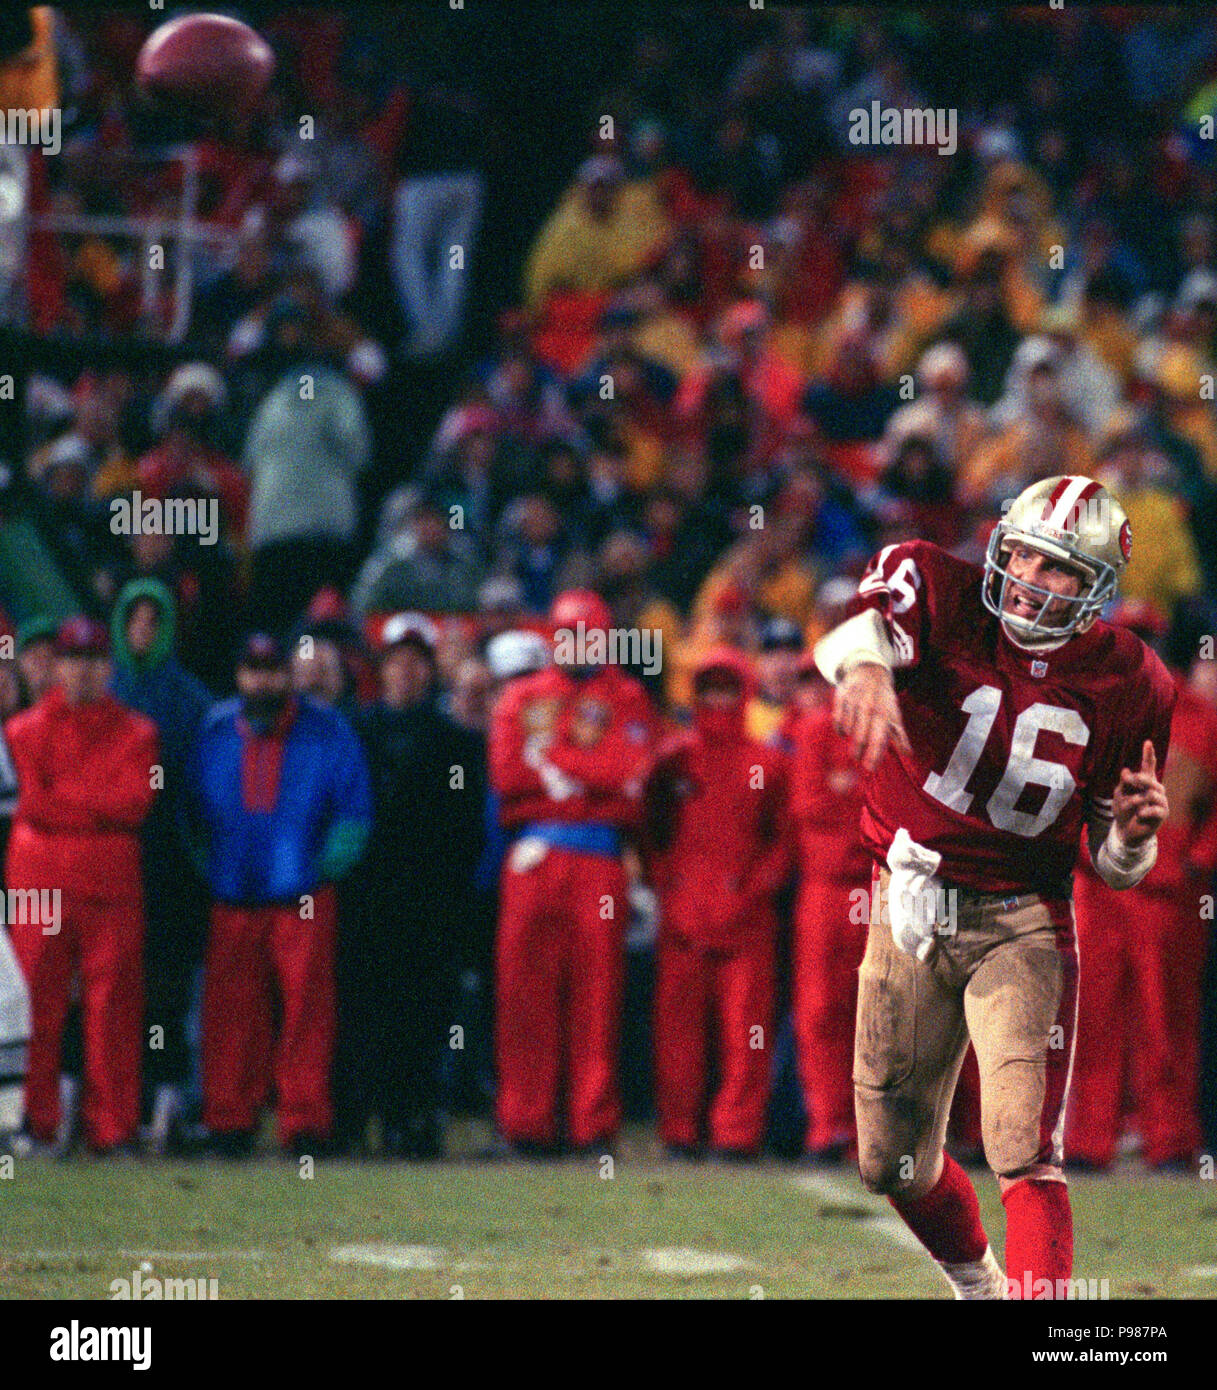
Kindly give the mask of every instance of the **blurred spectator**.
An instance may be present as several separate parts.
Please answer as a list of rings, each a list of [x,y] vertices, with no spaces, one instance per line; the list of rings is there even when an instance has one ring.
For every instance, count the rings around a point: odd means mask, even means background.
[[[435,1158],[444,1151],[439,1112],[440,1065],[454,1001],[458,966],[467,954],[465,910],[481,846],[485,793],[485,751],[481,737],[455,723],[437,707],[435,632],[421,615],[397,614],[384,625],[381,642],[381,698],[360,716],[359,730],[367,755],[373,793],[373,823],[366,864],[357,876],[366,896],[365,910],[339,954],[345,965],[340,1010],[342,1044],[338,1060],[339,1137],[358,1150],[373,1114],[383,1122],[385,1152],[398,1157]]]
[[[667,486],[656,490],[646,500],[641,521],[654,557],[653,574],[657,590],[672,602],[682,615],[687,614],[718,553],[733,539],[726,507],[721,499],[708,495],[708,478],[704,460],[693,454],[687,454],[675,460]]]
[[[504,435],[499,413],[485,403],[473,402],[450,411],[439,427],[431,454],[424,466],[424,477],[430,490],[445,501],[455,520],[480,545],[485,546],[507,500],[522,484],[522,472]]]
[[[495,548],[495,567],[497,572],[509,575],[521,584],[526,608],[535,614],[545,612],[560,589],[587,582],[593,564],[589,553],[579,545],[558,509],[543,492],[522,494],[508,506],[499,525]]]
[[[113,378],[107,383],[78,383],[72,429],[35,451],[29,462],[29,475],[50,485],[46,474],[70,458],[86,471],[88,491],[92,497],[102,498],[129,488],[134,480],[134,461],[124,445],[120,429],[122,392]]]
[[[1121,1133],[1124,1060],[1128,1054],[1145,1164],[1160,1171],[1191,1172],[1201,1141],[1198,1114],[1201,990],[1207,941],[1202,902],[1217,863],[1217,824],[1211,816],[1217,781],[1217,709],[1188,681],[1191,653],[1174,673],[1178,695],[1172,718],[1171,743],[1162,776],[1171,812],[1160,830],[1159,857],[1143,881],[1123,895],[1111,895],[1086,863],[1080,861],[1074,884],[1079,941],[1091,965],[1079,982],[1079,1030],[1066,1130],[1075,1166],[1102,1170],[1112,1162]],[[1111,618],[1159,646],[1166,624],[1153,606],[1122,598]],[[1138,1026],[1124,1032],[1133,1017]]]
[[[192,331],[202,349],[211,356],[220,357],[227,350],[233,330],[240,322],[270,299],[277,285],[282,259],[272,244],[268,219],[261,207],[250,210],[243,219],[237,233],[233,251],[233,264],[199,289],[193,304]]]
[[[799,373],[774,350],[769,336],[770,322],[767,310],[757,301],[740,301],[726,310],[716,329],[716,340],[703,367],[685,376],[673,405],[676,414],[696,438],[713,447],[716,409],[727,399],[738,399],[743,438],[754,447],[739,449],[737,467],[743,469],[766,461],[784,430],[790,425],[798,411],[805,384]]]
[[[344,709],[352,692],[352,682],[339,648],[334,641],[305,632],[293,647],[291,661],[291,680],[293,691],[310,696],[319,704],[329,709]]]
[[[1078,334],[1079,325],[1076,313],[1064,307],[1053,307],[1040,317],[1038,334],[1024,340],[1015,356],[1007,381],[1005,393],[992,412],[992,422],[1000,428],[1026,412],[1029,375],[1035,365],[1050,353],[1056,371],[1062,405],[1090,436],[1094,437],[1110,416],[1119,398],[1119,386],[1116,378]]]
[[[471,541],[462,531],[449,528],[449,509],[433,491],[413,491],[389,502],[382,524],[386,534],[364,563],[351,593],[351,607],[358,615],[407,609],[433,614],[473,610],[485,572]]]
[[[756,1028],[764,1038],[773,1037],[777,923],[773,899],[790,871],[790,847],[785,756],[745,734],[745,720],[751,680],[745,657],[729,648],[715,648],[700,660],[694,674],[693,728],[660,750],[644,791],[644,841],[647,876],[659,896],[661,926],[657,950],[655,1002],[656,1093],[660,1138],[671,1153],[695,1155],[705,1140],[712,1151],[736,1157],[755,1157],[763,1137],[772,1063],[769,1048],[756,1043]],[[709,1055],[716,1057],[717,1089],[709,1095]],[[712,1041],[706,1026],[711,1015],[718,1021]]]
[[[484,194],[483,177],[473,165],[474,147],[470,139],[462,149],[449,133],[447,140],[414,141],[409,150],[407,166],[393,193],[390,268],[407,329],[404,350],[408,356],[433,356],[452,349],[462,322]]]
[[[961,275],[961,301],[958,307],[941,325],[937,335],[939,339],[956,343],[963,351],[970,367],[972,389],[976,399],[983,406],[994,406],[1001,395],[1019,340],[1019,333],[1009,316],[1001,292],[1001,259],[995,255],[980,254],[972,268]]]
[[[850,894],[869,872],[869,856],[861,842],[862,787],[860,773],[846,739],[834,730],[831,700],[822,698],[801,713],[794,729],[791,780],[791,810],[796,828],[800,879],[795,908],[791,960],[793,1018],[801,1088],[807,1124],[801,1147],[815,1164],[841,1163],[856,1137],[853,1107],[853,1023],[856,1010],[857,973],[865,950],[868,918],[858,922]],[[804,671],[807,684],[818,679],[809,661]]]
[[[950,549],[961,539],[963,517],[956,497],[953,472],[944,462],[930,435],[911,431],[902,436],[891,462],[880,478],[877,491],[867,496],[868,504],[886,528],[903,528],[908,534],[929,539]]]
[[[454,721],[466,730],[486,736],[488,733],[495,681],[488,667],[481,658],[470,657],[462,661],[456,672],[450,702],[450,713]]]
[[[804,649],[804,636],[800,626],[786,618],[776,617],[767,621],[761,629],[757,656],[755,688],[746,708],[746,728],[749,737],[761,742],[781,743],[792,709],[795,693],[799,661]]]
[[[1026,339],[1020,349],[1026,381],[1015,412],[996,435],[982,443],[965,463],[957,484],[959,500],[966,506],[982,506],[996,511],[1004,498],[1012,498],[1033,481],[1060,474],[1091,475],[1095,464],[1084,433],[1064,404],[1056,349],[1046,338]]]
[[[351,570],[358,519],[355,480],[368,462],[369,440],[363,404],[350,382],[319,355],[315,340],[317,325],[288,301],[272,311],[271,343],[282,363],[281,373],[255,410],[244,444],[244,463],[252,484],[248,538],[253,551],[249,607],[253,623],[273,630],[286,628],[317,589],[329,585],[344,588]]]
[[[867,471],[867,452],[846,447],[879,441],[899,399],[894,387],[880,381],[872,349],[864,333],[856,329],[842,335],[826,380],[809,386],[802,407],[818,428],[825,442],[830,459],[850,477]]]
[[[596,556],[597,589],[609,606],[616,628],[653,634],[658,646],[661,668],[665,651],[670,657],[679,647],[683,623],[674,606],[658,592],[651,576],[651,559],[646,543],[634,532],[621,531],[610,534]],[[656,699],[662,696],[662,671],[646,671],[639,667],[626,667]]]
[[[58,624],[54,618],[38,616],[26,620],[18,628],[15,641],[16,660],[21,690],[21,708],[27,708],[37,703],[56,681],[55,640]]]
[[[87,1144],[97,1152],[110,1152],[132,1143],[139,1123],[144,911],[141,883],[139,831],[157,795],[159,755],[155,725],[120,705],[108,692],[111,670],[106,629],[88,618],[69,618],[58,630],[55,647],[58,681],[35,705],[10,720],[4,731],[17,773],[18,801],[8,849],[5,888],[34,895],[35,910],[10,923],[13,948],[29,987],[32,1015],[26,1095],[26,1123],[35,1143],[53,1146],[60,1128],[60,1050],[74,977],[79,973],[84,1044],[83,1120]]]
[[[526,303],[532,310],[542,309],[547,296],[556,291],[597,292],[614,289],[642,268],[648,256],[668,234],[667,222],[651,184],[646,180],[626,181],[622,163],[615,155],[603,154],[589,158],[578,168],[576,181],[536,237],[524,274]]]
[[[1120,579],[1120,593],[1123,600],[1141,600],[1150,604],[1165,623],[1171,616],[1178,600],[1197,594],[1202,582],[1195,547],[1167,459],[1150,445],[1143,422],[1125,411],[1112,420],[1099,451],[1096,475],[1127,513],[1133,536],[1150,538],[1145,545],[1135,545]]]
[[[504,868],[496,956],[498,1090],[495,1118],[507,1144],[529,1151],[553,1149],[565,1139],[574,1149],[595,1152],[613,1140],[621,1120],[618,1049],[628,898],[621,834],[638,823],[640,785],[655,741],[653,715],[642,687],[601,658],[587,641],[591,633],[607,634],[612,616],[596,594],[571,590],[557,599],[549,616],[555,629],[585,636],[568,661],[513,681],[495,706],[489,746],[490,779],[499,799],[501,823],[516,834]],[[559,1106],[565,1078],[565,1135]]]
[[[914,434],[929,438],[949,476],[957,474],[964,460],[971,456],[987,432],[985,412],[967,398],[968,362],[961,349],[954,343],[942,342],[926,351],[917,366],[917,384],[921,393],[920,398],[899,407],[889,418],[884,436],[885,463],[890,465],[904,440]]]
[[[157,729],[163,771],[162,790],[141,830],[145,917],[144,948],[145,1034],[150,1040],[143,1066],[145,1141],[151,1153],[161,1153],[180,1139],[187,1087],[197,1073],[197,1060],[189,1055],[186,1023],[197,969],[201,963],[206,907],[203,885],[192,859],[189,841],[186,780],[195,740],[213,700],[204,686],[175,660],[175,606],[168,590],[155,580],[130,582],[120,592],[111,619],[111,642],[114,655],[112,691],[120,702],[150,719]]]
[[[357,262],[354,230],[339,208],[326,197],[318,182],[318,168],[312,157],[289,152],[281,157],[274,166],[272,196],[268,211],[273,228],[305,265],[315,272],[326,295],[332,302],[344,295],[354,284]]]
[[[65,436],[47,448],[37,491],[30,499],[32,515],[52,546],[55,556],[73,589],[94,606],[110,604],[116,592],[124,555],[122,543],[110,528],[108,506],[91,494],[89,483],[92,458],[87,443],[76,435]]]
[[[153,409],[153,428],[160,442],[137,462],[137,482],[142,494],[160,500],[170,497],[215,498],[218,503],[223,538],[240,549],[244,544],[250,485],[247,475],[230,460],[220,447],[222,412],[226,403],[226,392],[221,374],[205,363],[189,363],[174,369]]]
[[[295,1153],[316,1153],[330,1140],[332,1116],[330,1073],[335,1033],[334,964],[336,917],[334,886],[362,857],[371,823],[367,763],[346,718],[290,691],[288,660],[275,638],[255,632],[245,642],[237,666],[237,697],[213,707],[197,741],[190,779],[207,878],[213,897],[205,970],[202,1027],[204,1120],[221,1155],[240,1156],[251,1152],[262,1110],[274,1086],[280,1146]],[[280,1002],[277,1036],[274,1024],[276,991]]]

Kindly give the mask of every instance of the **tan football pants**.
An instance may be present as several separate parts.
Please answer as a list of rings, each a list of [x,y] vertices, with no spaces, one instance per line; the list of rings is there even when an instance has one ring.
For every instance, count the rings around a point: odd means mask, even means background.
[[[872,888],[868,944],[860,970],[854,1068],[860,1175],[869,1191],[920,1195],[936,1181],[954,1091],[970,1037],[979,1062],[983,1140],[987,1162],[999,1177],[1013,1177],[1042,1165],[1059,1166],[1077,1004],[1077,956],[1071,900],[1030,894],[1009,898],[952,888],[956,931],[940,935],[924,964],[895,946],[886,914],[887,868],[880,868]]]

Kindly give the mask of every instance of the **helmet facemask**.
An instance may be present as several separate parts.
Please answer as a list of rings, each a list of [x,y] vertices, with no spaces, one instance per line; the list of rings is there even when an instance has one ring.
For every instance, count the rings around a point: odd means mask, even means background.
[[[1118,576],[1113,566],[1086,557],[1066,546],[1029,533],[1008,528],[1005,523],[999,523],[991,534],[986,555],[982,597],[986,609],[998,617],[1014,641],[1029,647],[1056,645],[1073,635],[1088,630],[1104,606],[1115,595]],[[1083,587],[1076,596],[1061,595],[1041,585],[1012,577],[1009,572],[1009,554],[1015,545],[1021,545],[1069,565],[1078,572]],[[1012,583],[1039,602],[1039,611],[1032,616],[1007,611],[1006,604]]]

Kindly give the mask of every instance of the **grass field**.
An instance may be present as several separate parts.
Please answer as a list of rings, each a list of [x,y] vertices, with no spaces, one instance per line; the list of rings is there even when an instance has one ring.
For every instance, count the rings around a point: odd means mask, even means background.
[[[774,1163],[751,1167],[669,1164],[656,1153],[649,1135],[627,1134],[608,1177],[595,1160],[523,1164],[460,1162],[446,1164],[318,1163],[308,1179],[294,1162],[262,1159],[243,1164],[119,1161],[24,1162],[0,1186],[0,1292],[5,1298],[109,1298],[111,1283],[146,1265],[142,1278],[217,1280],[219,1298],[529,1298],[820,1298],[945,1297],[944,1286],[881,1201],[867,1196],[848,1169],[825,1176]],[[1217,1296],[1217,1184],[1192,1177],[1153,1177],[1131,1168],[1122,1174],[1072,1180],[1077,1230],[1076,1277],[1108,1279],[1112,1298]],[[987,1227],[999,1252],[1004,1226],[994,1180],[977,1173]]]

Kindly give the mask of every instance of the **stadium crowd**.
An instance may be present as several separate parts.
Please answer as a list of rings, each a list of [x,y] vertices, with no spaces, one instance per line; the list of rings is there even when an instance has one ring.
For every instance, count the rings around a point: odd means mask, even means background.
[[[63,931],[9,922],[33,1004],[25,1123],[38,1146],[65,1152],[79,1123],[90,1148],[252,1152],[270,1100],[285,1150],[439,1156],[448,1113],[494,1111],[502,1144],[523,1155],[611,1145],[625,1113],[651,1115],[672,1154],[849,1156],[853,991],[867,921],[850,892],[870,879],[856,831],[861,789],[809,649],[840,617],[874,551],[917,536],[979,561],[1002,504],[1032,480],[1069,472],[1101,479],[1129,515],[1135,542],[1114,613],[1159,649],[1181,685],[1174,743],[1192,778],[1151,879],[1118,898],[1079,870],[1081,1019],[1066,1150],[1075,1164],[1106,1168],[1132,1129],[1148,1165],[1188,1167],[1217,1145],[1217,679],[1211,640],[1217,591],[1217,160],[1217,22],[1187,9],[1033,8],[959,14],[783,11],[735,17],[716,33],[713,60],[679,23],[642,29],[585,107],[586,147],[522,261],[515,301],[497,305],[487,351],[469,353],[462,330],[488,190],[477,87],[413,82],[357,10],[277,12],[262,25],[280,61],[273,87],[252,121],[192,139],[206,224],[186,336],[171,354],[70,350],[156,338],[141,308],[139,247],[102,233],[31,231],[26,304],[31,331],[68,348],[28,377],[21,505],[78,613],[14,612],[16,659],[0,666],[0,711],[15,773],[5,887],[63,890]],[[34,206],[65,217],[170,215],[183,191],[173,175],[131,176],[133,159],[180,147],[133,97],[130,67],[146,26],[125,15],[64,9],[44,32],[72,118],[60,157],[32,156]],[[872,106],[956,112],[959,146],[852,144],[852,113]],[[553,660],[551,632],[579,626],[648,637],[623,665]],[[403,456],[402,380],[439,363],[447,394],[421,449]],[[972,1062],[955,1107],[957,1148],[980,1150]],[[172,533],[163,504],[188,500],[215,523]],[[114,503],[127,499],[133,525],[117,534]]]

